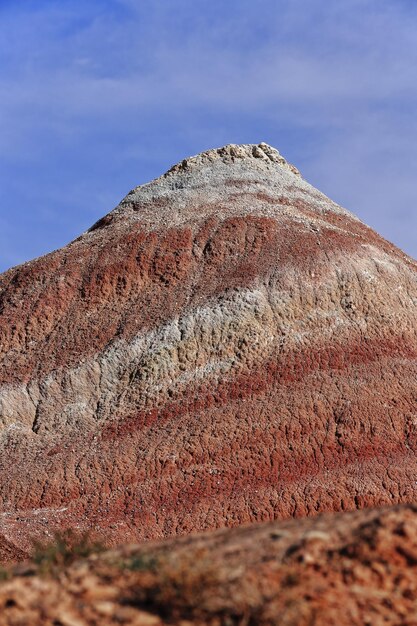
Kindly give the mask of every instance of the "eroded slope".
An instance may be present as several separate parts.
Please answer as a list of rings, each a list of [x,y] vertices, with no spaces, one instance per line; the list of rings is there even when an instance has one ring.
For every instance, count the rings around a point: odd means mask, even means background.
[[[184,161],[162,177],[132,191],[117,208],[66,248],[4,273],[0,278],[0,434],[0,529],[6,539],[27,550],[31,533],[48,534],[56,526],[88,527],[112,541],[156,537],[254,521],[414,500],[416,495],[417,371],[417,275],[415,262],[304,181],[272,147],[260,146],[227,146]]]

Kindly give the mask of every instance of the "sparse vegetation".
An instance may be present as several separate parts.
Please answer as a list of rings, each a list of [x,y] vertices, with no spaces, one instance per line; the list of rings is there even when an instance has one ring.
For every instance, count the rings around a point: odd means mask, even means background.
[[[0,582],[2,582],[8,580],[10,577],[10,573],[9,571],[5,569],[0,565]]]
[[[65,530],[67,531],[55,533],[53,541],[47,542],[42,542],[38,540],[33,541],[34,549],[32,559],[41,574],[54,574],[63,568],[71,564],[78,559],[87,557],[93,553],[97,553],[103,551],[103,546],[99,543],[92,541],[87,533],[79,534],[71,530]]]
[[[167,618],[175,619],[181,616],[189,618],[204,615],[207,610],[207,600],[217,594],[222,582],[220,569],[213,561],[210,554],[207,550],[194,550],[189,553],[175,554],[166,553],[153,557],[146,555],[135,555],[128,565],[128,569],[138,574],[129,583],[125,601],[131,605],[150,609]]]
[[[154,556],[144,555],[139,554],[132,557],[128,560],[123,562],[122,567],[133,572],[152,571],[157,571],[158,565],[158,561]]]

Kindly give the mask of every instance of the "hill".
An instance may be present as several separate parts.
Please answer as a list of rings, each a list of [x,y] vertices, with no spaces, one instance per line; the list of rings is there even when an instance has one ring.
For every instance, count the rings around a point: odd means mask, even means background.
[[[226,526],[416,500],[417,264],[352,215],[305,182],[274,148],[261,144],[223,147],[182,161],[161,177],[130,192],[119,206],[67,247],[3,273],[0,279],[0,498],[4,558],[29,550],[31,536],[50,537],[54,529],[71,527],[89,531],[111,543],[161,537]]]

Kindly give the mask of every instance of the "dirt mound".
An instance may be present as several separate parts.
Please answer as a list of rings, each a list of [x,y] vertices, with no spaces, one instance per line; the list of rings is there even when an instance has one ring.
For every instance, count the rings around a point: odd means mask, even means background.
[[[125,624],[129,626],[161,626],[165,624],[227,626],[232,624],[296,626],[411,625],[416,623],[417,607],[417,508],[409,506],[375,511],[364,511],[222,531],[155,544],[126,547],[102,554],[94,554],[67,566],[59,564],[58,556],[50,551],[38,556],[39,565],[20,565],[0,587],[0,625],[62,626]]]

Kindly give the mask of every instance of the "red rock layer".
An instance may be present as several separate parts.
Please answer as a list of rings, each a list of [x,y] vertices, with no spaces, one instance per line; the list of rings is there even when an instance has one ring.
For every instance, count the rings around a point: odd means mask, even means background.
[[[30,533],[48,534],[56,526],[91,528],[111,541],[162,536],[227,525],[414,500],[416,493],[417,375],[417,270],[415,262],[311,187],[264,147],[262,156],[253,156],[251,145],[237,158],[231,147],[192,159],[158,180],[132,191],[117,209],[66,248],[9,271],[0,278],[0,433],[0,532],[22,549],[28,549]]]

